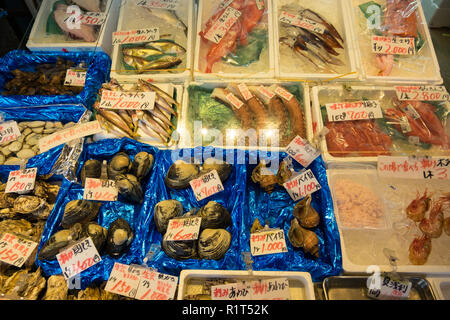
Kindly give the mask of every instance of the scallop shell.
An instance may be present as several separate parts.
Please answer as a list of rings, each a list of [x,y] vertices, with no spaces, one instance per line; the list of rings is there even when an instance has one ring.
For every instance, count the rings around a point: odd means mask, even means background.
[[[167,225],[168,227],[169,220],[183,215],[183,206],[179,201],[175,200],[166,200],[160,202],[155,206],[154,211],[154,221],[157,229],[160,233],[164,235],[167,230]]]
[[[172,164],[168,171],[164,181],[167,187],[174,189],[183,189],[189,187],[189,182],[194,179],[198,177],[200,170],[199,165],[194,164],[192,160],[191,163],[187,163],[181,160],[177,160],[176,162]]]
[[[198,211],[197,216],[202,217],[201,224],[201,229],[215,229],[222,228],[224,229],[230,226],[232,222],[230,213],[220,204],[214,201],[210,201],[203,207]]]
[[[204,229],[200,234],[198,242],[198,254],[201,259],[212,259],[217,260],[222,259],[228,250],[230,246],[231,242],[231,234],[227,230],[223,229]]]

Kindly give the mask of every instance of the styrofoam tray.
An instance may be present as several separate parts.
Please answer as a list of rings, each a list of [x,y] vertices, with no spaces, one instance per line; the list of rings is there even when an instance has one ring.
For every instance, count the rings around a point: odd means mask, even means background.
[[[194,31],[195,33],[194,15],[195,7],[194,0],[182,0],[192,2],[188,7],[187,18],[187,28],[188,26],[186,45],[185,44],[186,53],[185,57],[186,61],[185,70],[179,70],[176,72],[163,71],[158,73],[146,73],[138,74],[137,72],[127,71],[123,70],[122,61],[121,45],[115,45],[112,50],[112,63],[110,76],[122,83],[128,82],[133,83],[137,78],[146,79],[144,80],[151,79],[164,82],[183,82],[191,77],[192,70]],[[136,1],[122,0],[122,4],[120,8],[120,12],[116,30],[113,31],[125,31],[134,29],[145,28],[154,26],[150,18],[145,25],[133,26],[130,27],[130,23],[126,21],[126,13],[133,8],[137,7]],[[160,28],[160,35],[166,33],[162,25]],[[112,31],[110,35],[112,39]]]
[[[448,277],[432,277],[426,279],[431,282],[431,284],[438,300],[450,300],[450,275],[446,276]]]
[[[194,70],[193,74],[196,81],[204,81],[218,79],[228,80],[229,79],[263,79],[274,78],[275,72],[275,66],[273,50],[273,29],[272,6],[272,0],[265,0],[265,4],[267,7],[267,20],[268,42],[267,46],[268,61],[268,65],[266,65],[264,70],[257,72],[251,70],[251,66],[247,67],[229,67],[230,70],[236,69],[232,72],[206,73],[200,71],[200,60],[205,58],[200,57],[200,51],[202,44],[202,40],[199,33],[203,28],[202,27],[214,12],[221,2],[221,0],[199,0],[197,20],[197,32],[195,42]],[[263,55],[266,49],[264,49],[261,55]]]
[[[184,300],[185,294],[190,286],[201,286],[202,281],[213,279],[227,279],[251,281],[260,279],[283,278],[287,278],[289,281],[289,285],[291,300],[315,300],[314,288],[310,274],[305,272],[292,272],[270,271],[252,271],[251,274],[247,271],[221,270],[182,270],[180,274],[177,300]],[[191,281],[196,283],[194,284],[190,284]]]
[[[368,35],[364,35],[358,24],[356,14],[359,4],[370,1],[354,0],[342,0],[345,1],[348,8],[350,22],[352,26],[352,32],[355,43],[355,48],[357,52],[356,57],[360,66],[363,77],[367,82],[384,84],[389,83],[401,83],[424,84],[441,84],[443,80],[440,73],[440,68],[434,48],[432,40],[426,20],[421,3],[420,1],[417,1],[418,6],[417,10],[418,18],[418,31],[425,39],[425,47],[421,50],[422,62],[419,61],[414,68],[420,68],[424,66],[426,61],[429,61],[429,72],[425,70],[421,71],[417,69],[417,72],[413,72],[409,75],[385,76],[378,76],[369,73],[364,63],[365,56],[368,53],[363,53],[361,49],[361,43],[369,41],[370,43],[370,38]],[[375,60],[372,53],[370,53],[371,60],[368,65],[375,65]],[[428,76],[424,74],[428,72]],[[395,72],[395,66],[393,72]]]
[[[96,42],[89,42],[68,40],[64,41],[57,41],[51,40],[49,35],[46,34],[46,29],[47,21],[53,6],[57,0],[44,0],[41,5],[32,28],[26,47],[32,51],[66,51],[71,52],[100,50],[110,55],[112,50],[112,41],[111,34],[116,28],[118,17],[118,12],[120,4],[120,0],[108,0],[105,10],[108,14],[107,18],[104,24],[102,25]]]
[[[359,80],[360,76],[360,68],[355,55],[356,51],[353,37],[350,29],[348,8],[342,0],[319,0],[315,2],[304,0],[299,1],[289,0],[274,0],[274,12],[273,16],[274,34],[274,43],[275,67],[276,77],[280,79],[300,79],[321,80],[334,79],[337,81]],[[291,2],[300,2],[301,5],[315,11],[335,26],[344,39],[344,50],[340,49],[338,51],[342,53],[336,57],[345,63],[345,69],[340,73],[298,72],[298,68],[291,72],[283,71],[282,62],[289,58],[289,62],[293,57],[298,61],[296,65],[305,65],[309,71],[314,69],[306,62],[303,64],[302,60],[293,53],[281,55],[279,50],[291,50],[285,46],[282,46],[278,40],[280,36],[280,26],[279,17],[282,5]],[[294,68],[294,59],[291,63],[287,63],[286,68]],[[326,12],[322,11],[326,8]]]

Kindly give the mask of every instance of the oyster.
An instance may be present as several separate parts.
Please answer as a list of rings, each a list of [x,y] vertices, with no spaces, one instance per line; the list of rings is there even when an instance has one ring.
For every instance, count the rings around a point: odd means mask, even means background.
[[[118,193],[128,201],[134,203],[142,204],[144,195],[140,184],[136,177],[130,174],[118,174],[115,178],[116,186]]]
[[[126,250],[127,251],[132,242],[134,235],[132,230],[127,221],[121,218],[119,218],[110,224],[107,235],[106,247],[106,251],[112,258],[116,258],[123,254]]]
[[[97,216],[100,208],[102,204],[100,202],[96,202],[84,200],[74,200],[67,203],[65,208],[63,217],[61,223],[61,227],[67,228],[77,223],[83,223],[91,221]]]
[[[107,229],[102,227],[98,223],[94,222],[89,222],[83,226],[83,229],[81,238],[87,237],[91,237],[92,240],[98,252],[102,252],[101,251],[106,241],[107,235]]]
[[[0,222],[0,233],[4,232],[8,232],[20,235],[27,236],[31,236],[33,235],[35,231],[31,223],[24,219],[19,219],[21,220],[4,220]]]
[[[214,201],[210,201],[203,207],[198,211],[197,216],[202,217],[201,224],[201,229],[216,229],[221,228],[225,229],[231,225],[231,216],[229,212],[220,204]]]
[[[177,160],[176,162],[172,164],[168,171],[164,181],[168,188],[177,189],[183,189],[189,187],[189,182],[194,179],[197,178],[200,172],[199,165],[192,163],[187,163],[181,160]]]
[[[267,168],[265,163],[264,162],[260,162],[255,168],[252,173],[251,178],[254,183],[259,183],[260,187],[270,194],[272,193],[278,181],[277,177],[269,170]]]
[[[204,229],[200,234],[198,242],[198,254],[201,259],[212,259],[217,260],[222,259],[228,250],[231,242],[231,234],[227,230],[223,229]]]
[[[164,252],[170,257],[177,260],[194,259],[198,257],[197,250],[198,245],[197,240],[179,241],[168,241],[163,238],[161,245]]]
[[[213,170],[217,170],[217,171],[222,182],[225,182],[228,178],[232,171],[232,165],[229,164],[219,159],[213,158],[207,158],[204,162],[202,166],[202,169],[200,175],[202,175]]]
[[[99,288],[97,287],[89,286],[91,287],[88,287],[84,290],[79,291],[77,296],[77,300],[101,300],[101,293]]]
[[[80,239],[82,228],[81,224],[77,223],[69,229],[60,230],[53,235],[44,243],[37,256],[39,260],[51,260],[55,259],[60,250],[66,247],[76,240]]]
[[[167,230],[169,220],[181,216],[183,213],[183,206],[179,201],[175,200],[165,200],[157,203],[154,209],[154,221],[157,229],[163,236]]]
[[[153,167],[154,159],[153,155],[146,152],[139,152],[134,158],[130,171],[130,173],[137,177],[138,180],[140,181],[148,175]]]
[[[18,196],[17,194],[11,193],[0,192],[0,208],[13,208],[15,200]],[[6,184],[3,185],[6,186]]]
[[[108,165],[108,166],[107,170],[109,179],[115,180],[117,175],[122,174],[124,174],[128,172],[131,166],[131,161],[128,155],[124,152],[119,152],[112,158]]]
[[[320,217],[316,210],[311,206],[311,201],[312,199],[310,195],[307,195],[305,198],[296,204],[293,210],[293,214],[298,220],[301,226],[305,228],[313,228],[318,226],[320,221]]]
[[[68,295],[68,288],[67,283],[63,275],[53,275],[49,277],[47,284],[47,290],[43,300],[66,300]]]
[[[13,207],[15,212],[23,214],[30,214],[35,213],[46,208],[46,204],[45,200],[38,197],[34,196],[23,195],[16,198],[14,202],[14,207]]]
[[[80,176],[81,178],[81,184],[84,188],[86,178],[100,178],[101,175],[102,163],[101,161],[93,159],[91,159],[86,161],[81,170]]]
[[[6,280],[3,286],[2,292],[7,295],[18,296],[26,289],[28,276],[28,271],[24,269],[17,271],[11,276]]]
[[[317,235],[313,232],[308,230],[301,227],[296,218],[291,220],[291,225],[288,233],[288,237],[290,241],[293,246],[299,248],[303,248],[305,252],[307,252],[316,257],[319,257],[319,241]]]
[[[449,237],[450,235],[450,217],[447,217],[444,221],[443,226],[444,224],[443,228],[445,232]]]
[[[37,300],[39,296],[39,295],[44,289],[46,285],[46,279],[42,276],[41,272],[41,268],[40,267],[33,273],[28,275],[27,284],[26,288],[20,293],[20,296],[30,300]]]

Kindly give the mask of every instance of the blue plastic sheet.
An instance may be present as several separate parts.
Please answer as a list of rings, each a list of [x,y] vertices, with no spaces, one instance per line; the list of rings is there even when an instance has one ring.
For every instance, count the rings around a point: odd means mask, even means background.
[[[104,227],[108,228],[112,222],[119,218],[125,219],[130,225],[134,232],[134,238],[129,250],[117,259],[114,259],[105,253],[102,254],[102,261],[82,272],[74,283],[75,285],[79,279],[81,288],[83,289],[93,282],[105,281],[107,280],[115,262],[130,264],[137,262],[139,243],[142,242],[141,234],[138,231],[139,217],[142,213],[144,206],[122,202],[119,195],[119,201],[111,202],[103,202],[98,216],[97,222]],[[86,145],[80,157],[80,164],[77,177],[86,160],[92,159],[103,160],[110,160],[114,155],[120,151],[124,151],[133,159],[138,152],[145,151],[150,153],[156,155],[157,149],[148,145],[144,145],[132,139],[125,138],[121,139],[109,139]],[[48,218],[38,251],[40,250],[44,242],[48,240],[54,233],[62,229],[60,225],[64,212],[65,207],[68,202],[73,200],[82,199],[84,190],[80,184],[76,183],[71,183],[65,180],[57,199],[55,207]],[[36,264],[41,267],[45,275],[49,276],[62,273],[57,260],[38,260],[36,257]],[[148,189],[154,174],[153,170],[148,177],[142,181],[142,187],[144,191]]]
[[[70,53],[60,52],[30,52],[22,50],[15,50],[8,53],[0,59],[0,91],[4,92],[4,87],[5,83],[13,78],[11,71],[17,69],[24,71],[33,71],[35,65],[46,63],[56,63],[58,57],[71,60],[76,64],[83,62],[89,65],[83,91],[77,95],[53,95],[45,96],[41,95],[29,96],[0,96],[0,106],[7,106],[41,105],[58,104],[82,104],[89,108],[91,108],[96,98],[98,91],[101,87],[102,83],[109,81],[109,76],[111,65],[111,61],[108,55],[102,52],[74,52]]]

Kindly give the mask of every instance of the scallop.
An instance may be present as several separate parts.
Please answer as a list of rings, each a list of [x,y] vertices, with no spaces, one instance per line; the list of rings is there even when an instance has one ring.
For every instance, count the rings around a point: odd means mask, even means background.
[[[110,227],[108,228],[106,244],[106,252],[113,258],[117,258],[128,250],[134,238],[133,232],[130,226],[127,221],[119,217],[118,219],[111,223]]]
[[[157,229],[160,233],[164,235],[166,233],[169,221],[169,220],[183,215],[183,206],[179,201],[175,200],[165,200],[157,203],[154,209],[154,221]]]
[[[86,178],[100,178],[101,174],[102,162],[98,161],[100,160],[91,159],[87,161],[86,161],[81,170],[80,176],[81,178],[81,183],[83,187],[85,186],[85,182]]]
[[[192,163],[187,163],[182,160],[177,160],[169,169],[165,178],[165,183],[167,187],[174,189],[183,189],[189,187],[189,182],[199,176],[200,170],[199,165]]]
[[[207,158],[204,162],[202,166],[202,169],[201,174],[204,174],[213,170],[217,170],[217,171],[222,182],[226,181],[230,175],[232,171],[232,165],[229,164],[219,159],[213,158]]]
[[[201,223],[201,229],[216,229],[221,228],[225,229],[231,225],[231,216],[229,212],[220,204],[214,201],[210,201],[203,207],[198,211],[197,215],[202,218]]]
[[[83,223],[91,221],[97,216],[100,208],[102,204],[98,202],[89,201],[85,200],[74,200],[67,203],[65,208],[63,217],[61,223],[62,227],[66,228],[71,226],[77,223]]]
[[[108,165],[108,175],[109,179],[115,180],[116,176],[120,174],[124,174],[127,173],[131,166],[131,161],[128,155],[124,152],[119,152],[112,158]]]
[[[168,241],[163,239],[161,246],[164,252],[170,257],[177,260],[194,259],[198,257],[197,248],[198,247],[197,240],[177,241]]]
[[[137,177],[138,180],[140,181],[148,175],[153,167],[154,159],[153,155],[146,152],[139,152],[134,158],[130,171],[130,173]]]
[[[204,229],[200,234],[198,242],[198,254],[201,259],[210,259],[217,260],[222,259],[228,250],[230,246],[231,242],[231,234],[227,230],[223,229]]]

